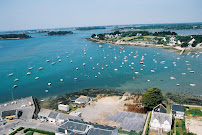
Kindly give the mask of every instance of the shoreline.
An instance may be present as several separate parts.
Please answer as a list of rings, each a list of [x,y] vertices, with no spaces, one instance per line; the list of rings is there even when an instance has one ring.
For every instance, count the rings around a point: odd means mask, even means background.
[[[118,96],[122,97],[124,94],[125,93],[129,93],[135,95],[142,95],[146,92],[144,91],[139,92],[127,91],[116,90],[106,89],[96,89],[90,88],[92,89],[85,89],[75,92],[66,93],[62,95],[53,96],[44,98],[43,97],[44,101],[39,100],[40,104],[40,105],[42,108],[51,109],[57,109],[58,103],[69,104],[71,103],[72,98],[77,98],[82,95],[92,97],[90,98],[95,98],[99,95],[103,95],[111,97],[112,96]],[[179,103],[178,100],[179,99],[184,100],[183,102],[185,103],[182,104],[196,105],[198,105],[202,106],[202,97],[194,94],[188,94],[173,92],[163,92],[165,99],[166,100],[168,99],[175,103],[177,103],[181,104],[183,103]],[[171,93],[168,95],[172,95],[172,97],[176,97],[173,99],[165,94],[167,93]],[[175,100],[177,101],[174,101]]]
[[[133,46],[146,47],[157,48],[171,50],[176,52],[179,53],[184,50],[184,52],[185,54],[189,52],[195,52],[199,50],[202,50],[202,47],[197,48],[189,47],[183,48],[179,46],[167,46],[160,44],[155,44],[157,45],[151,44],[144,44],[131,42],[127,42],[121,41],[120,43],[107,41],[103,40],[99,40],[92,38],[86,38],[86,40],[97,43],[103,43],[115,45],[124,45]]]

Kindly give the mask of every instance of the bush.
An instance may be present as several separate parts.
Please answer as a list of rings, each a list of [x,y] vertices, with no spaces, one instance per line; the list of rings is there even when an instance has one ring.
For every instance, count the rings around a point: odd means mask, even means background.
[[[33,135],[34,131],[29,131],[29,132],[24,135]]]
[[[8,135],[15,135],[17,132],[22,130],[23,128],[24,130],[24,127],[20,127]]]
[[[55,133],[47,131],[40,130],[36,129],[28,128],[23,131],[25,134],[26,132],[31,131],[39,133],[51,135],[55,135]]]
[[[174,131],[172,129],[166,134],[169,135],[173,135]]]

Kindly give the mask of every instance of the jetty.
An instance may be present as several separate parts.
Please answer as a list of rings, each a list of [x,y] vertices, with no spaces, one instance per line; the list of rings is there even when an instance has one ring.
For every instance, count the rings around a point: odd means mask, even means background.
[[[185,51],[185,48],[183,48],[180,53],[181,56]]]

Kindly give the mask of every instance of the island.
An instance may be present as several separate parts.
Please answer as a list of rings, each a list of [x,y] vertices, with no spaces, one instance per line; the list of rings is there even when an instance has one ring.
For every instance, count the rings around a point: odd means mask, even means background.
[[[195,50],[199,49],[202,49],[202,35],[193,35],[185,36],[179,35],[175,32],[167,31],[154,32],[154,33],[146,31],[114,31],[116,32],[109,33],[97,34],[93,34],[92,33],[91,38],[87,38],[87,40],[95,42],[104,43],[114,44],[121,45],[132,45],[136,46],[153,47],[163,48],[168,49],[172,49],[179,50],[182,52],[184,52],[186,48],[186,50],[191,50],[191,52],[194,48]]]
[[[102,26],[94,26],[90,27],[79,27],[75,29],[77,30],[84,31],[91,30],[102,29],[106,29],[106,27]]]
[[[50,31],[52,32],[48,32],[48,36],[52,36],[61,35],[66,35],[73,34],[73,32],[71,31]]]
[[[3,34],[5,35],[0,35],[0,40],[5,40],[18,39],[23,39],[32,38],[32,37],[26,34]]]

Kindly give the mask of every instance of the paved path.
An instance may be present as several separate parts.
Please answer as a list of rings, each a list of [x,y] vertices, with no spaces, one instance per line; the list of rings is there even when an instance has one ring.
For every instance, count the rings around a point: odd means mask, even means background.
[[[151,113],[151,111],[150,111],[147,116],[147,117],[144,128],[142,135],[145,135],[146,130],[148,121],[149,119],[149,117]]]

